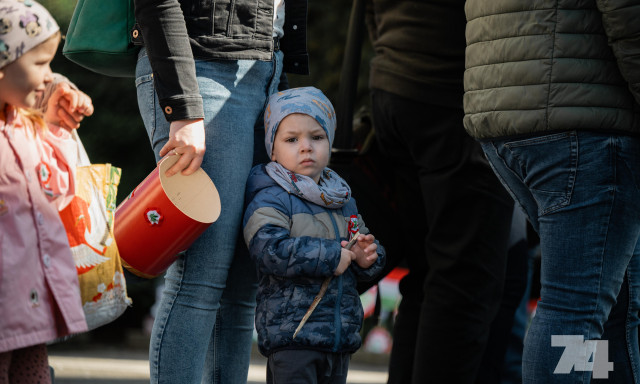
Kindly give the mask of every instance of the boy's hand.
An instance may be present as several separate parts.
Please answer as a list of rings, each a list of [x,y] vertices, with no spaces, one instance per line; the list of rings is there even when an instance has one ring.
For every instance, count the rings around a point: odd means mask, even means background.
[[[47,102],[47,110],[44,117],[46,122],[57,125],[68,130],[77,129],[85,116],[93,115],[94,109],[91,98],[82,91],[72,89],[67,82],[62,82],[55,85],[55,89]]]
[[[350,250],[343,248],[341,250],[341,258],[338,266],[334,273],[335,276],[338,276],[344,273],[351,263],[356,257],[355,253]]]
[[[352,250],[355,255],[355,260],[358,266],[362,268],[368,268],[375,263],[378,257],[377,250],[377,245],[375,242],[375,237],[370,234],[358,236],[356,242],[352,248]],[[342,241],[342,246],[346,245],[348,241]]]

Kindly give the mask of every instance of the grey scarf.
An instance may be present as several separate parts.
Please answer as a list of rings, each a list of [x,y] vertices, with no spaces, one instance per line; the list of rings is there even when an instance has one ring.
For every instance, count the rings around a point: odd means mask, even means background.
[[[339,208],[348,202],[351,196],[351,191],[349,185],[335,172],[327,167],[325,167],[318,183],[315,183],[313,179],[307,176],[296,174],[288,170],[278,163],[271,162],[266,165],[266,172],[274,181],[288,192],[296,195],[306,200],[321,206],[333,209]]]

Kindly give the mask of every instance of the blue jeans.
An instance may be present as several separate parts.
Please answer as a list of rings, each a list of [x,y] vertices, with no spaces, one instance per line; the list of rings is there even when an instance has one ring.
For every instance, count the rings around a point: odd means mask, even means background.
[[[523,208],[540,237],[541,257],[541,297],[525,341],[523,360],[523,383],[590,383],[593,372],[572,370],[567,374],[553,374],[565,348],[551,346],[551,335],[582,335],[585,340],[608,340],[608,360],[614,362],[613,371],[608,373],[610,383],[640,383],[640,360],[638,348],[638,312],[640,308],[640,253],[637,246],[640,233],[640,138],[584,132],[563,132],[519,140],[496,140],[483,143],[483,148],[494,170],[513,197]]]
[[[235,252],[243,212],[245,183],[254,158],[254,129],[264,133],[262,115],[268,96],[276,92],[282,67],[282,52],[276,52],[272,61],[232,60],[195,61],[199,87],[204,102],[206,145],[206,151],[202,167],[211,178],[219,191],[222,207],[221,215],[168,270],[165,276],[165,286],[153,327],[150,346],[151,383],[229,383],[234,384],[246,382],[250,358],[257,283],[254,265],[246,252]],[[140,54],[136,72],[136,84],[140,111],[157,159],[159,151],[169,138],[169,124],[162,113],[155,91],[149,62],[144,49]],[[261,140],[255,146],[265,146]]]

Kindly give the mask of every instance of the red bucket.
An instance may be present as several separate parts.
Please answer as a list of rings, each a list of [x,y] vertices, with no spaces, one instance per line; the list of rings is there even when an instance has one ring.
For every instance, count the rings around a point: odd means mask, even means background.
[[[135,275],[146,278],[152,278],[164,272],[177,258],[179,253],[185,250],[219,217],[221,206],[218,192],[213,182],[201,168],[187,177],[179,173],[169,177],[165,176],[166,170],[176,163],[180,156],[174,155],[163,158],[154,171],[150,173],[116,209],[114,223],[114,235],[124,267]]]

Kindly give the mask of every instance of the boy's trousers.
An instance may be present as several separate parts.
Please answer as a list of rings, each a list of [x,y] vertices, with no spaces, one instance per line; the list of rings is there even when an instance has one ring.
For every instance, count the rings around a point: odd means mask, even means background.
[[[268,357],[267,366],[267,384],[346,384],[348,367],[351,354],[347,353],[328,353],[311,350],[299,350],[285,350],[274,352]]]

